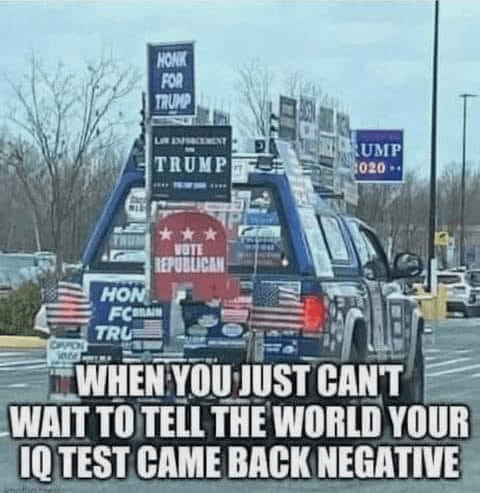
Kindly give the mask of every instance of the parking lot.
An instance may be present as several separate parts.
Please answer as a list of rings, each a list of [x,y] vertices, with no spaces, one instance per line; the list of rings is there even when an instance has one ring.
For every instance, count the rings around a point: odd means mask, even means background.
[[[352,480],[330,481],[309,480],[299,481],[286,480],[280,481],[237,481],[224,479],[215,481],[143,481],[136,478],[133,469],[126,481],[113,480],[92,482],[56,480],[51,484],[42,484],[35,481],[20,481],[17,477],[17,443],[9,437],[6,410],[8,402],[45,402],[47,373],[44,350],[0,350],[0,397],[2,404],[0,415],[0,485],[3,489],[27,487],[55,491],[84,491],[87,485],[93,491],[110,491],[127,492],[139,487],[144,491],[234,491],[310,491],[327,488],[337,491],[384,491],[388,492],[419,491],[463,491],[467,492],[480,491],[480,472],[478,468],[478,456],[480,452],[480,441],[478,433],[480,410],[480,399],[477,392],[480,381],[480,320],[456,318],[440,322],[436,326],[434,347],[425,350],[427,403],[464,403],[471,407],[472,438],[462,443],[462,479],[453,481],[439,480],[422,480],[366,481]],[[383,437],[383,443],[388,443],[388,437]]]

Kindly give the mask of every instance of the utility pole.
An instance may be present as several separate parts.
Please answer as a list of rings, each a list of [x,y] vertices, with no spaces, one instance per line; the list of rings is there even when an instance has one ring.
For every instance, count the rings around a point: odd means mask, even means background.
[[[430,189],[430,203],[429,226],[428,251],[428,262],[427,291],[431,293],[432,281],[432,266],[435,256],[435,250],[434,239],[436,224],[436,124],[437,96],[437,77],[438,69],[437,65],[438,53],[438,26],[439,0],[435,0],[434,33],[433,71],[432,107],[432,122],[431,145],[431,166]]]
[[[465,185],[466,163],[466,131],[467,109],[467,99],[470,97],[477,97],[477,95],[465,93],[459,96],[464,99],[463,118],[463,135],[462,158],[462,166],[461,189],[461,199],[460,222],[460,266],[466,266],[465,257],[465,222],[464,224],[465,216]]]

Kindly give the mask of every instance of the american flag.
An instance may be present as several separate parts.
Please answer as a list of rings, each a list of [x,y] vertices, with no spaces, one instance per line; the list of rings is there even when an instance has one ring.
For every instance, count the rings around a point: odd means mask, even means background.
[[[227,300],[223,302],[221,314],[222,321],[226,323],[246,323],[252,306],[252,296],[248,295],[241,295],[231,300]]]
[[[162,319],[134,319],[132,323],[132,339],[162,339]]]
[[[88,324],[92,313],[90,303],[87,295],[79,284],[60,281],[57,285],[50,283],[46,288],[45,295],[47,322],[48,326],[76,327]]]
[[[257,330],[302,330],[304,326],[304,309],[300,297],[298,287],[267,282],[259,282],[254,284],[253,293],[253,306],[250,320],[252,329]]]

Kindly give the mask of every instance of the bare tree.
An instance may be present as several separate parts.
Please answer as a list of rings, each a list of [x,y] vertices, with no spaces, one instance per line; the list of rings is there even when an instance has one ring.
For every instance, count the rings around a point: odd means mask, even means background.
[[[375,227],[385,243],[389,245],[393,251],[410,250],[422,254],[426,242],[428,202],[428,188],[424,180],[420,178],[415,170],[406,171],[403,183],[399,184],[360,184],[360,198],[357,210],[358,215],[368,223]]]
[[[294,98],[299,98],[302,96],[310,97],[316,99],[320,99],[322,95],[322,91],[320,85],[311,81],[307,79],[303,71],[297,71],[292,72],[288,73],[285,78],[285,89],[288,96]]]
[[[252,61],[237,68],[238,79],[236,86],[240,98],[241,108],[238,115],[239,130],[243,136],[247,137],[258,136],[268,136],[270,128],[271,105],[272,97],[271,92],[274,75],[268,66],[261,64],[257,59]]]
[[[86,196],[88,189],[82,180],[82,170],[91,163],[92,157],[115,141],[115,127],[122,113],[114,113],[118,103],[136,87],[139,75],[130,68],[122,68],[113,58],[103,55],[96,61],[87,63],[84,73],[68,71],[60,61],[54,71],[46,70],[41,62],[33,54],[28,65],[29,69],[22,82],[14,82],[7,78],[16,106],[7,118],[20,129],[20,136],[8,143],[1,156],[0,163],[14,168],[22,184],[37,224],[42,220],[42,213],[46,212],[55,251],[62,262],[62,227]]]

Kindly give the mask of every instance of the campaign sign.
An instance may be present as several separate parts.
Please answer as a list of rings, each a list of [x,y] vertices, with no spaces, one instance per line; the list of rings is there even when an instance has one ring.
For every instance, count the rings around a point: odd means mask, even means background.
[[[314,99],[310,98],[301,97],[299,107],[299,123],[300,139],[309,139],[314,140],[316,136],[315,132],[316,112],[316,103]]]
[[[245,331],[245,325],[236,321],[234,322],[229,322],[222,320],[221,310],[220,306],[210,306],[204,303],[198,302],[184,302],[182,304],[182,314],[185,327],[186,338],[184,345],[184,352],[186,357],[221,357],[222,361],[234,359],[232,354],[226,355],[228,351],[238,354],[238,350],[245,349],[246,345],[242,338]]]
[[[296,140],[297,103],[296,99],[291,98],[287,97],[281,95],[279,102],[279,138],[292,141]]]
[[[89,343],[105,343],[120,346],[125,350],[132,350],[132,345],[135,315],[136,311],[144,309],[145,290],[143,284],[132,282],[115,282],[93,281],[90,284],[90,300],[94,305],[94,311],[88,330],[87,338]],[[157,309],[161,311],[163,316],[158,316],[158,310],[155,314],[160,323],[159,327],[164,341],[168,341],[169,303],[159,303]]]
[[[213,115],[213,125],[228,125],[230,121],[230,119],[229,114],[226,113],[218,110],[214,110]]]
[[[231,126],[152,126],[152,174],[152,187],[151,191],[153,200],[185,201],[192,202],[212,201],[229,202],[231,195]]]
[[[194,69],[194,54],[193,43],[190,43],[147,45],[147,56],[148,64],[147,68],[148,84],[148,105],[151,117],[182,116],[195,116]]]
[[[81,355],[87,348],[87,343],[84,339],[68,338],[62,338],[50,337],[47,342],[47,364],[48,368],[57,367],[69,366],[80,361],[81,359]]]
[[[156,299],[161,300],[170,300],[175,284],[188,284],[192,286],[193,301],[205,301],[215,299],[229,299],[239,294],[239,283],[228,275],[227,264],[227,235],[222,223],[207,213],[195,211],[190,211],[171,214],[158,220],[155,229],[153,244],[153,292]]]
[[[132,336],[132,352],[142,352],[146,351],[155,352],[163,352],[163,319],[165,315],[162,304],[153,304],[153,305],[138,307],[133,307],[132,312],[133,321],[131,330]]]
[[[355,179],[358,182],[401,182],[403,179],[403,130],[356,130],[353,136],[356,148]]]
[[[323,106],[319,106],[319,131],[327,133],[334,134],[335,129],[334,125],[335,117],[334,109]]]

